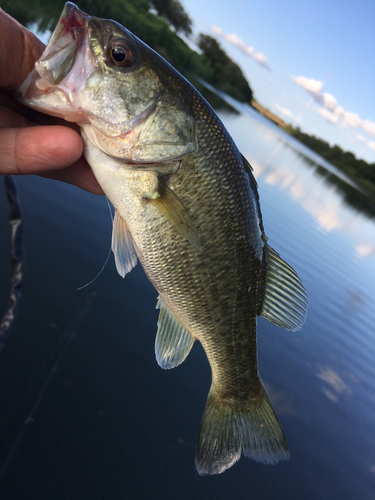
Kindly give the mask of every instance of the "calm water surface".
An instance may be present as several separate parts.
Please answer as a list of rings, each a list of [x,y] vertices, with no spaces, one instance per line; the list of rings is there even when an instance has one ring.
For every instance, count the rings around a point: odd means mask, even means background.
[[[82,290],[76,289],[89,282],[102,267],[110,247],[111,220],[105,199],[56,182],[33,177],[17,178],[24,216],[26,267],[21,308],[15,329],[0,356],[0,466],[9,460],[0,480],[0,498],[23,500],[46,499],[208,499],[375,499],[375,231],[373,218],[345,201],[349,197],[323,171],[315,156],[251,110],[238,115],[222,113],[221,118],[253,167],[257,178],[266,233],[270,244],[297,270],[310,296],[308,319],[301,333],[286,332],[260,318],[258,322],[259,369],[286,434],[291,452],[291,462],[269,467],[244,458],[221,476],[198,478],[194,468],[194,447],[210,381],[210,370],[202,348],[197,344],[183,365],[171,371],[162,371],[155,362],[153,347],[157,322],[156,294],[139,265],[123,280],[116,274],[112,257],[97,281]],[[0,311],[6,307],[10,271],[6,198],[0,187]]]

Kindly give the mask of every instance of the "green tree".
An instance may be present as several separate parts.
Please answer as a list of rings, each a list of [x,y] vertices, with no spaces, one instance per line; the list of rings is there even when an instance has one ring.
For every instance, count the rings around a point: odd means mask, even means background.
[[[177,33],[181,32],[188,36],[192,35],[192,21],[188,15],[185,11],[179,0],[150,0],[153,6],[159,15],[167,20],[175,29]]]
[[[322,139],[307,134],[301,131],[299,127],[294,129],[291,125],[287,125],[284,130],[285,130],[318,154],[349,176],[367,191],[375,194],[375,163],[369,164],[361,159],[357,159],[353,153],[348,151],[344,151],[337,145],[332,146],[327,142]]]
[[[198,46],[202,52],[203,59],[209,69],[208,79],[212,83],[220,89],[237,99],[237,100],[251,104],[252,98],[252,91],[240,68],[225,52],[215,38],[208,35],[200,34],[198,41]]]
[[[241,101],[251,102],[252,92],[240,69],[225,53],[214,38],[203,35],[213,46],[212,54],[207,48],[207,56],[199,54],[190,48],[182,38],[178,36],[177,32],[191,33],[192,21],[184,10],[179,0],[112,0],[108,2],[101,0],[79,0],[79,8],[91,15],[103,18],[114,19],[127,28],[160,54],[181,72],[188,76],[188,72],[193,73]],[[30,3],[23,0],[0,0],[0,6],[24,25],[36,24],[40,31],[52,30],[57,23],[66,0],[34,0]]]

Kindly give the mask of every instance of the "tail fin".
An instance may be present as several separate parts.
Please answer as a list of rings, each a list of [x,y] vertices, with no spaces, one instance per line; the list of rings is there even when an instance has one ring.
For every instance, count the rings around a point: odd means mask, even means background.
[[[220,474],[230,467],[240,459],[242,450],[244,455],[257,461],[268,464],[274,464],[282,460],[289,460],[289,451],[285,436],[264,388],[260,380],[260,392],[256,398],[252,397],[248,402],[239,404],[235,402],[231,404],[216,401],[212,386],[208,396],[199,432],[196,453],[196,468],[200,475]]]

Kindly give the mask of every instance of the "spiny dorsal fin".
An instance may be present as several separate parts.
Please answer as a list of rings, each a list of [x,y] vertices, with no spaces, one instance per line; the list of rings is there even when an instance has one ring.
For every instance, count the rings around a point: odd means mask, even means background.
[[[198,232],[194,222],[178,196],[172,191],[161,177],[159,179],[159,187],[154,199],[149,200],[168,219],[171,224],[175,226],[182,236],[188,240],[196,248],[200,250],[201,246]]]
[[[137,264],[137,256],[134,247],[132,237],[124,219],[119,215],[116,209],[113,222],[112,241],[112,250],[114,254],[116,266],[118,273],[124,278],[127,273]]]
[[[159,297],[156,308],[160,309],[158,321],[158,329],[155,344],[155,352],[157,361],[160,367],[164,369],[171,369],[181,364],[187,357],[194,343],[194,339],[190,333],[185,328],[174,316]]]
[[[247,171],[251,173],[253,172],[253,168],[252,167],[248,161],[245,157],[245,156],[241,154],[242,159],[243,163],[244,166]]]
[[[268,244],[267,246],[267,262],[265,284],[265,291],[260,315],[272,323],[276,325],[291,331],[296,331],[301,329],[306,319],[308,303],[308,299],[306,291],[302,283],[293,268],[286,263]]]
[[[250,176],[256,188],[258,188],[257,182],[254,176],[252,167],[246,158],[241,154],[242,159],[245,169]]]

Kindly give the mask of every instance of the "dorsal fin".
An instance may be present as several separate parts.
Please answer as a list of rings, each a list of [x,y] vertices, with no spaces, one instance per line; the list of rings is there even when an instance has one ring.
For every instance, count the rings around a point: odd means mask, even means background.
[[[272,323],[276,325],[291,331],[296,331],[301,329],[306,319],[308,303],[308,299],[306,291],[302,283],[293,268],[290,266],[267,244],[267,262],[265,282],[265,290],[260,315]]]
[[[241,154],[241,156],[245,170],[252,175],[253,175],[253,168],[244,155]],[[255,178],[254,179],[255,181]]]
[[[160,367],[164,369],[170,369],[176,367],[184,361],[192,348],[195,339],[175,317],[159,297],[156,308],[160,309],[158,321],[158,329],[155,344],[155,353],[157,361]]]
[[[117,210],[115,210],[115,214],[113,222],[112,241],[112,250],[114,254],[116,266],[118,273],[124,278],[127,273],[137,264],[137,256],[135,251],[132,237],[124,219],[119,214]]]

